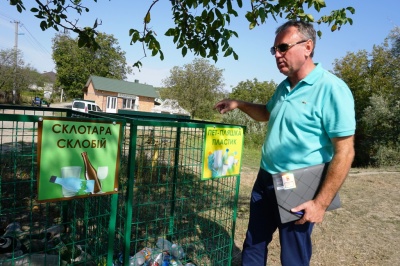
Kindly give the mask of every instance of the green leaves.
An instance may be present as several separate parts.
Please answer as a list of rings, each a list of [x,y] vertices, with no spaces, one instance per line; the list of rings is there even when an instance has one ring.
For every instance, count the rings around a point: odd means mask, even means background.
[[[144,19],[144,23],[150,23],[151,17],[150,16],[150,12],[147,12],[147,13]]]
[[[207,60],[202,58],[196,58],[192,63],[179,67],[176,66],[171,69],[170,74],[163,82],[167,88],[160,90],[160,94],[163,99],[173,99],[178,100],[180,106],[191,113],[192,118],[211,119],[215,113],[213,106],[222,91],[223,83],[223,70],[217,68]]]
[[[183,47],[182,50],[182,56],[185,57],[187,53],[187,47]]]
[[[380,45],[374,45],[372,51],[361,50],[357,52],[348,52],[345,57],[335,60],[334,69],[334,73],[344,80],[351,90],[356,104],[355,107],[357,122],[357,136],[355,140],[355,145],[359,154],[356,158],[356,163],[364,165],[385,164],[395,158],[400,158],[398,155],[400,144],[400,119],[400,98],[399,89],[400,65],[400,55],[397,51],[397,44],[400,39],[400,32],[392,31],[388,38]],[[397,154],[381,154],[380,149],[392,149],[396,150]],[[390,40],[393,46],[388,45]],[[378,158],[384,159],[381,162]]]
[[[233,56],[236,60],[238,56],[230,44],[231,37],[238,37],[237,33],[229,27],[232,20],[238,16],[238,10],[243,8],[243,0],[170,0],[172,15],[174,26],[164,32],[166,36],[171,37],[177,48],[181,50],[183,56],[190,52],[196,55],[217,61],[219,56]],[[328,15],[323,15],[319,18],[315,18],[313,10],[320,14],[326,6],[325,0],[281,0],[277,1],[249,0],[251,7],[245,14],[250,30],[265,22],[270,18],[297,19],[312,22],[329,24],[332,32],[340,29],[343,25],[348,24],[352,25],[353,21],[347,14],[355,14],[355,8],[349,7],[331,11]],[[63,0],[44,1],[36,0],[37,5],[29,10],[40,20],[40,29],[45,30],[52,28],[56,30],[65,29],[75,32],[79,35],[78,45],[81,47],[100,48],[96,43],[96,29],[101,23],[96,20],[92,27],[86,27],[82,28],[72,23],[68,17],[72,10],[80,16],[85,12],[90,12],[88,8],[82,5],[82,1],[73,1],[67,2]],[[157,39],[156,31],[150,27],[151,19],[151,10],[160,0],[153,0],[143,18],[144,26],[143,30],[133,29],[129,30],[130,44],[142,43],[145,58],[148,50],[152,56],[159,55],[160,59],[164,59],[160,44]],[[23,0],[9,0],[10,4],[15,6],[20,13],[24,10]],[[318,36],[322,37],[322,32],[318,30]]]
[[[311,22],[317,22],[318,24],[325,23],[331,25],[331,31],[339,30],[341,26],[347,23],[352,24],[353,22],[351,18],[347,17],[347,12],[354,15],[355,9],[351,7],[331,11],[330,15],[324,15],[317,19],[311,14],[312,8],[319,13],[327,6],[324,0],[303,0],[299,1],[285,0],[281,0],[277,2],[266,1],[258,0],[252,0],[252,9],[246,13],[246,17],[249,22],[249,28],[252,29],[261,23],[265,22],[270,14],[276,21],[276,17],[288,19],[301,20]],[[318,36],[322,37],[322,32],[318,30]]]
[[[228,27],[232,17],[237,16],[237,12],[232,8],[232,0],[225,0],[221,1],[211,0],[207,1],[203,0],[193,0],[191,1],[185,1],[177,3],[172,3],[173,14],[175,23],[175,27],[167,30],[165,34],[167,36],[173,37],[173,41],[176,45],[177,49],[182,49],[182,55],[185,56],[189,50],[196,55],[207,58],[211,58],[217,62],[219,53],[222,51],[225,56],[232,56],[237,57],[229,43],[230,38],[233,36],[237,37],[237,33],[227,28]],[[194,7],[198,8],[193,12]],[[221,9],[226,9],[222,13]]]
[[[351,18],[347,17],[347,12],[348,10],[351,14],[355,14],[355,9],[352,7],[346,7],[348,8],[344,8],[337,10],[332,10],[329,16],[323,16],[316,22],[319,24],[323,23],[327,23],[328,25],[332,24],[331,29],[332,32],[338,30],[344,25],[348,23],[351,25],[353,24],[353,20]]]
[[[23,10],[25,10],[25,8],[22,1],[20,0],[10,0],[10,5],[16,6],[17,9],[19,13],[22,13]]]
[[[131,36],[131,40],[130,44],[132,44],[138,42],[142,42],[145,47],[151,51],[151,56],[155,56],[160,53],[160,59],[163,60],[164,58],[164,54],[162,53],[160,44],[156,38],[155,37],[155,33],[152,31],[147,31],[144,33],[140,33],[138,30],[134,29],[130,29],[129,32],[129,36]],[[139,64],[134,64],[135,67],[139,66]],[[171,34],[173,34],[172,31]]]
[[[355,9],[352,7],[347,7],[346,9],[352,13],[350,14],[355,14]]]
[[[130,44],[135,43],[139,40],[140,36],[140,34],[138,30],[134,29],[130,29],[129,32],[129,36],[131,36],[131,40]]]
[[[323,0],[317,0],[315,1],[310,1],[309,3],[309,7],[313,4],[316,11],[319,12],[322,10],[320,9],[326,7],[325,1]]]
[[[42,31],[44,31],[48,28],[47,25],[46,21],[42,21],[40,24],[40,29],[41,27]]]
[[[82,38],[91,38],[90,33],[92,29],[86,28],[87,34],[74,39],[65,34],[58,34],[53,40],[53,59],[56,65],[58,84],[63,87],[69,97],[82,97],[82,89],[90,75],[94,75],[118,79],[125,79],[127,74],[131,73],[131,68],[127,66],[125,55],[121,50],[116,39],[111,35],[99,33],[96,38],[98,49],[88,48],[87,40]]]
[[[138,61],[134,63],[133,66],[134,67],[140,70],[141,66],[142,68],[142,63],[139,61]]]

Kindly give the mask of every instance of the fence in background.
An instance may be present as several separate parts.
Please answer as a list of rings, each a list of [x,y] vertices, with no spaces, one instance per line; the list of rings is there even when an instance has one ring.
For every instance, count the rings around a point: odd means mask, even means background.
[[[119,114],[93,113],[85,114],[66,109],[0,106],[0,184],[1,194],[0,209],[1,229],[17,243],[11,251],[0,255],[3,265],[57,265],[109,265],[121,263],[127,266],[134,255],[143,250],[158,253],[156,240],[163,239],[180,246],[186,255],[179,260],[184,265],[189,262],[197,265],[231,265],[239,182],[239,177],[235,176],[201,181],[202,153],[206,122],[192,121],[180,116],[151,115],[141,116],[137,113],[124,112]],[[37,190],[37,152],[38,124],[41,118],[48,117],[69,117],[84,120],[107,119],[123,121],[123,139],[121,143],[120,171],[118,181],[119,189],[117,194],[43,203],[36,202]]]

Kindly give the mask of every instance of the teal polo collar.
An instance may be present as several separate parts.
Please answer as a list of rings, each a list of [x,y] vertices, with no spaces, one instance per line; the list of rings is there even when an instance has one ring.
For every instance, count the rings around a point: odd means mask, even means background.
[[[313,85],[320,77],[324,71],[324,70],[322,67],[321,63],[317,63],[316,62],[315,67],[305,78],[300,81],[296,87],[300,84],[302,83],[306,83],[310,85]],[[287,77],[284,81],[284,85],[290,92],[290,83],[288,78]]]
[[[302,81],[303,82],[308,83],[306,84],[312,85],[318,80],[324,71],[321,64],[316,62],[315,67]]]

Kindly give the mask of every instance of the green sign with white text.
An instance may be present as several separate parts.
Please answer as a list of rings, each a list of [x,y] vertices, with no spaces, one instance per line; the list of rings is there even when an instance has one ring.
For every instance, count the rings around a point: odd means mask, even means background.
[[[121,123],[99,120],[87,120],[68,118],[45,118],[39,124],[38,147],[38,201],[46,201],[65,200],[74,198],[108,194],[117,192],[118,188],[118,184],[117,180],[119,167],[120,141],[122,133],[122,128]]]

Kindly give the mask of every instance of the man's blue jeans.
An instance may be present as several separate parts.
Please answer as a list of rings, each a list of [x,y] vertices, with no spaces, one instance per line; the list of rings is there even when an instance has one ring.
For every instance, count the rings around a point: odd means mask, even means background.
[[[246,238],[243,245],[242,258],[242,266],[262,266],[266,265],[268,252],[268,245],[271,241],[274,232],[279,228],[279,234],[281,249],[281,262],[283,266],[304,266],[309,265],[312,253],[312,248],[311,235],[313,227],[313,223],[306,223],[302,225],[296,225],[292,222],[281,224],[279,216],[279,212],[276,199],[271,175],[262,169],[260,169],[252,191],[250,205],[250,216]]]

